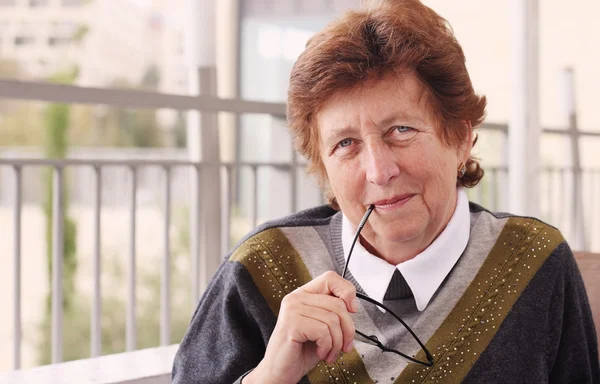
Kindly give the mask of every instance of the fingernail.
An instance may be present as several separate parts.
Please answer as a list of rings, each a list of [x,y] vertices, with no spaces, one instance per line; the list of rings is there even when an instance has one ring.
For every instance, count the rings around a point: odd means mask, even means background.
[[[358,310],[359,302],[358,304],[358,299],[356,298],[355,297],[352,301],[351,305],[352,307],[353,312],[357,312]]]

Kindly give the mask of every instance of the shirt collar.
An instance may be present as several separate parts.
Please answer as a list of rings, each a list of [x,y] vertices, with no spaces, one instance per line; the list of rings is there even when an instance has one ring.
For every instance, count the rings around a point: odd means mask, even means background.
[[[456,208],[449,222],[439,236],[423,251],[412,259],[399,264],[395,266],[370,253],[357,241],[348,267],[353,276],[368,296],[379,302],[383,300],[396,268],[400,271],[413,293],[418,311],[423,311],[448,274],[460,257],[465,249],[468,241],[470,230],[470,217],[468,199],[464,188],[460,187],[457,190],[457,203]],[[349,251],[356,229],[343,214],[342,225],[342,242],[345,260]]]

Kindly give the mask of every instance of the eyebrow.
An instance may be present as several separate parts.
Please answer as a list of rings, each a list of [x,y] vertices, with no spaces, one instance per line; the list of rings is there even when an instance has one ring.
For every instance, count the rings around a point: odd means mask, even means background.
[[[352,134],[355,130],[353,127],[349,126],[343,126],[339,127],[336,127],[331,129],[327,135],[327,142],[336,139],[340,137],[346,137]]]
[[[397,120],[414,121],[414,119],[412,119],[408,116],[403,114],[400,116],[391,115],[381,121],[377,123],[377,126],[382,127],[387,127]]]
[[[406,123],[404,124],[413,125],[421,121],[415,117],[405,114],[401,114],[399,115],[391,115],[378,122],[377,125],[379,127],[384,127],[384,129],[390,128],[389,126],[396,121],[401,120]],[[330,130],[326,141],[324,139],[324,143],[328,145],[335,139],[336,142],[339,137],[347,137],[355,132],[355,128],[351,126],[343,126],[339,127],[335,127]]]

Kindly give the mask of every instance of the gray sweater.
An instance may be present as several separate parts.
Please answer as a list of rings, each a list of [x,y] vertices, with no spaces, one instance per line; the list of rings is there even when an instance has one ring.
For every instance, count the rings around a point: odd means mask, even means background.
[[[558,230],[535,219],[490,212],[470,203],[471,217],[470,238],[466,249],[425,310],[418,311],[401,275],[395,274],[383,303],[402,317],[434,355],[435,365],[429,368],[410,363],[395,354],[383,353],[377,348],[357,339],[353,352],[343,354],[331,365],[321,362],[302,379],[304,383],[600,383],[597,337],[582,279],[569,247]],[[318,207],[263,225],[247,236],[223,262],[202,298],[176,356],[173,369],[173,384],[237,383],[260,362],[276,322],[282,298],[293,290],[330,269],[340,274],[344,261],[341,233],[341,214],[327,207]],[[386,345],[425,361],[424,353],[403,326],[371,304],[361,300],[359,311],[352,315],[357,330],[376,335]],[[349,276],[359,292],[363,292],[353,277]]]

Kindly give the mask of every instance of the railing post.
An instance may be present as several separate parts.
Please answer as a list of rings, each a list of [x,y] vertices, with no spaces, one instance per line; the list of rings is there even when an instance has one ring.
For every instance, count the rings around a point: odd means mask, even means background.
[[[569,208],[569,190],[570,186],[568,182],[568,179],[566,174],[568,169],[564,166],[560,166],[557,170],[558,187],[557,190],[557,201],[556,205],[557,211],[557,215],[556,226],[559,227],[563,225],[569,221],[569,215],[570,217]],[[569,230],[565,227],[564,231],[565,233]]]
[[[581,250],[587,250],[587,245],[584,231],[585,227],[583,209],[582,171],[581,167],[578,125],[575,103],[574,76],[572,68],[566,68],[561,71],[561,79],[563,100],[563,104],[568,120],[568,132],[570,143],[570,153],[571,157],[570,161],[572,169],[572,180],[571,221],[571,227],[572,245],[574,249]]]
[[[129,229],[130,247],[128,269],[128,286],[127,299],[126,322],[126,351],[130,352],[135,350],[137,341],[136,322],[136,226],[137,190],[137,168],[133,166],[130,169],[131,180],[130,201],[130,231]]]
[[[206,281],[201,281],[200,252],[200,233],[199,229],[200,225],[201,205],[200,197],[201,185],[201,168],[199,162],[192,167],[190,174],[190,211],[189,215],[190,225],[191,281],[192,282],[191,305],[192,314],[197,306],[201,291],[206,287]]]
[[[13,289],[14,293],[13,312],[14,342],[13,340],[13,370],[20,370],[21,364],[22,321],[21,308],[21,236],[22,202],[22,171],[20,166],[14,166],[15,182],[14,222],[14,248],[13,271]]]
[[[251,166],[252,178],[252,205],[250,221],[251,227],[254,228],[257,226],[258,222],[258,170],[256,165]]]
[[[501,141],[502,157],[503,161],[500,170],[499,183],[497,184],[503,186],[499,191],[498,211],[506,212],[510,211],[509,203],[510,199],[509,192],[510,194],[509,188],[505,188],[510,182],[508,173],[509,171],[509,150],[508,125],[507,128],[503,133],[501,137]]]
[[[202,173],[202,191],[201,196],[202,208],[200,224],[201,228],[201,258],[203,267],[201,271],[205,288],[220,264],[223,257],[220,247],[221,231],[221,211],[220,207],[221,199],[221,177],[219,164],[221,160],[220,152],[218,118],[217,114],[204,111],[201,115],[201,157],[203,162],[209,164]],[[200,95],[216,96],[216,68],[207,68],[199,68]]]
[[[93,166],[95,184],[94,203],[94,221],[93,225],[94,231],[94,247],[93,270],[93,296],[91,316],[91,330],[90,350],[91,357],[96,357],[101,355],[101,320],[102,316],[101,297],[101,226],[102,186],[102,174],[100,166]]]
[[[52,345],[51,350],[51,362],[54,364],[62,362],[63,356],[63,273],[64,251],[64,199],[63,168],[59,166],[55,166],[53,175],[52,230],[52,311],[51,341]]]
[[[512,105],[509,123],[509,197],[509,209],[513,214],[539,216],[539,142],[540,132],[538,118],[538,76],[539,71],[538,38],[538,0],[512,0],[513,18],[511,25],[511,29],[513,33],[512,43],[513,49],[512,58],[513,62],[512,69]]]
[[[187,140],[188,150],[191,161],[198,162],[202,161],[206,165],[201,175],[201,183],[202,191],[197,190],[198,183],[193,180],[196,174],[192,174],[192,199],[198,199],[190,204],[194,209],[196,203],[202,205],[201,217],[190,218],[191,230],[190,239],[196,236],[200,239],[200,269],[201,289],[204,290],[222,260],[221,249],[220,175],[219,162],[221,162],[218,120],[218,115],[213,112],[201,112],[195,110],[188,113]],[[188,6],[189,12],[186,29],[186,39],[188,55],[188,76],[190,94],[196,96],[208,96],[215,97],[217,93],[216,54],[215,44],[216,20],[216,0],[188,0]],[[196,212],[197,208],[191,211]]]
[[[170,288],[171,263],[170,262],[170,231],[171,199],[171,169],[165,166],[164,171],[165,176],[164,215],[164,240],[163,260],[161,272],[162,276],[161,281],[161,302],[160,309],[161,313],[160,318],[160,346],[166,346],[170,344],[170,333],[171,329],[170,320],[171,311]]]
[[[600,179],[600,169],[596,169],[598,170],[592,172],[592,176],[596,187],[592,192],[592,196],[594,200],[596,209],[592,208],[591,214],[592,218],[592,224],[590,227],[591,231],[594,226],[594,221],[597,225],[596,233],[600,233]],[[592,241],[596,243],[597,245],[595,249],[600,249],[600,241],[599,237],[594,239],[590,239],[590,249],[594,249],[595,244],[591,244]]]
[[[231,221],[231,211],[233,176],[233,167],[226,165],[222,167],[221,172],[224,174],[223,183],[224,190],[222,195],[223,199],[221,202],[222,211],[221,226],[222,226],[221,233],[221,254],[224,256],[229,249],[230,238],[231,232],[230,233]]]

